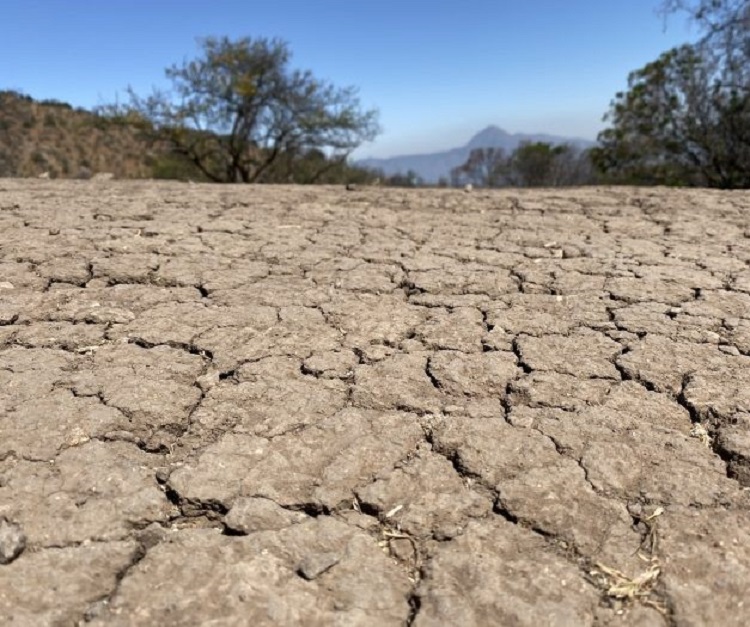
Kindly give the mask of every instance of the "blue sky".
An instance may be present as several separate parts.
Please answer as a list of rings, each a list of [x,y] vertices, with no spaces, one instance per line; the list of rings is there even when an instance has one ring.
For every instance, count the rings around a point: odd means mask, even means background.
[[[295,67],[306,68],[338,85],[357,85],[363,105],[378,108],[384,132],[374,143],[360,148],[358,156],[379,156],[436,150],[458,146],[491,123],[513,132],[543,132],[593,139],[602,125],[601,118],[615,92],[625,87],[628,72],[657,57],[662,51],[695,37],[681,16],[673,16],[666,25],[656,12],[660,0],[377,0],[212,0],[0,0],[0,88],[18,89],[37,98],[57,98],[85,108],[114,100],[129,85],[144,95],[154,86],[168,86],[162,70],[170,64],[197,55],[196,38],[209,35],[280,37],[290,43]]]

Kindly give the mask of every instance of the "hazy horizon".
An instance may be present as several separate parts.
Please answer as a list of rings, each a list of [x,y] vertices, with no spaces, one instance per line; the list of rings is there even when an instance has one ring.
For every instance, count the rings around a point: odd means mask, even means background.
[[[447,126],[439,133],[439,137],[431,137],[427,134],[420,140],[414,141],[411,145],[420,146],[418,150],[410,149],[407,140],[403,144],[405,149],[389,154],[370,154],[366,151],[371,144],[365,144],[354,153],[354,159],[367,159],[372,158],[385,159],[397,156],[404,156],[442,152],[465,146],[476,135],[489,127],[497,127],[512,135],[517,134],[551,135],[560,136],[573,140],[581,140],[596,141],[597,131],[591,136],[555,132],[546,129],[526,128],[510,128],[502,124],[490,122],[477,128],[470,128],[456,127],[451,129]]]

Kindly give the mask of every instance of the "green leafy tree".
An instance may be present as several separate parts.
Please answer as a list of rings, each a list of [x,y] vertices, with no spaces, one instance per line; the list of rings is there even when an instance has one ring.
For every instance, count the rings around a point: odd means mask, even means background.
[[[611,125],[599,135],[600,146],[591,153],[599,170],[613,182],[697,185],[726,188],[750,186],[750,3],[746,0],[664,0],[661,7],[665,15],[683,12],[698,26],[700,37],[696,43],[683,45],[663,53],[659,58],[630,74],[627,91],[616,95],[605,118]]]
[[[628,77],[628,91],[617,94],[605,119],[612,124],[599,135],[600,146],[592,150],[592,157],[598,168],[616,182],[649,184],[700,185],[725,188],[750,186],[750,103],[746,92],[724,83],[716,58],[708,55],[700,47],[684,45],[668,51]]]
[[[544,142],[523,142],[512,154],[507,167],[508,171],[507,177],[512,185],[520,187],[560,186],[566,183],[564,162],[573,155],[572,150],[568,145],[554,145]]]
[[[104,107],[105,114],[123,119],[141,121],[141,126],[155,141],[166,142],[176,154],[183,155],[209,180],[219,182],[262,182],[268,180],[281,156],[306,154],[310,151],[322,151],[326,156],[324,167],[329,167],[329,160],[340,164],[360,144],[378,135],[377,111],[363,111],[354,87],[339,88],[314,77],[310,71],[290,69],[291,55],[287,44],[279,40],[242,38],[237,40],[210,37],[201,41],[202,54],[193,60],[169,67],[165,72],[172,85],[171,91],[156,90],[148,97],[140,97],[132,89],[128,90],[129,104]]]

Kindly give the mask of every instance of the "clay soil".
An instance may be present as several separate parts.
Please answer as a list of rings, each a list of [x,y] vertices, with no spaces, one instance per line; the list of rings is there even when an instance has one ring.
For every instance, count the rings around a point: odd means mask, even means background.
[[[750,194],[743,192],[613,189],[510,191],[398,190],[0,180],[0,620],[12,625],[549,625],[730,626],[750,623]]]

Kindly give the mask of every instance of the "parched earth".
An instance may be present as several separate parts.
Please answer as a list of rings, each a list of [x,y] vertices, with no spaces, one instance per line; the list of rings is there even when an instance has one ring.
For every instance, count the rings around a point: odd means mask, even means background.
[[[0,180],[0,620],[13,625],[547,625],[730,626],[750,623],[750,193],[615,189],[486,192],[280,187],[219,187],[178,184]]]

